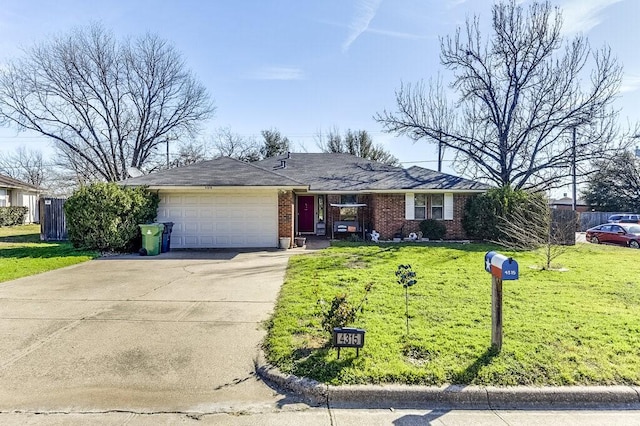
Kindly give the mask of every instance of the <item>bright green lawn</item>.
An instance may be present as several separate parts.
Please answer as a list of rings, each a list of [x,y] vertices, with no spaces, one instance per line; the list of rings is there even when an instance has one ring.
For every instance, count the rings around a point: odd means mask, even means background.
[[[477,244],[457,245],[372,245],[335,247],[313,254],[292,257],[265,345],[268,358],[283,371],[333,384],[378,383],[513,385],[640,384],[640,250],[579,243],[556,261],[570,270],[564,272],[538,270],[531,267],[541,262],[534,252],[511,253],[520,264],[520,281],[504,281],[504,332],[502,352],[497,355],[490,350],[491,330],[491,278],[484,268],[484,253],[497,247]],[[359,302],[367,282],[375,283],[364,311],[353,325],[366,329],[365,346],[356,359],[354,349],[343,349],[339,361],[335,349],[326,348],[330,336],[321,329],[321,312],[327,305],[317,304],[318,299],[330,302],[335,294],[347,292],[353,302]],[[395,271],[400,263],[411,264],[419,281],[410,291],[411,337],[405,338],[404,289],[395,280]]]
[[[97,257],[97,253],[75,250],[69,242],[42,242],[39,237],[40,233],[40,225],[25,225],[12,227],[0,227],[0,282],[31,275],[83,262]]]

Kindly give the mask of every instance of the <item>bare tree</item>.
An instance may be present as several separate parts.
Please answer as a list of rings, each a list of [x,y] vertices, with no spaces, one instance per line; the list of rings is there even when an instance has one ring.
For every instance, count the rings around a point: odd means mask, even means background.
[[[30,184],[37,187],[43,187],[45,182],[46,169],[43,159],[42,151],[29,149],[23,147],[19,147],[12,153],[0,154],[0,172],[8,176]]]
[[[213,146],[214,156],[225,156],[248,162],[256,161],[260,160],[260,148],[258,143],[253,137],[244,137],[236,133],[233,133],[230,128],[220,128],[213,136],[211,140]]]
[[[583,163],[600,156],[608,149],[616,131],[615,122],[617,113],[610,108],[621,82],[621,68],[607,47],[593,52],[584,36],[577,36],[566,44],[561,35],[562,18],[559,9],[551,7],[550,2],[535,2],[526,10],[515,0],[494,4],[492,11],[492,35],[486,42],[481,35],[479,17],[472,18],[452,36],[441,38],[441,62],[455,76],[449,87],[459,95],[456,103],[447,102],[444,87],[438,83],[403,83],[396,93],[397,111],[378,113],[374,119],[383,124],[385,131],[406,135],[415,140],[436,141],[455,152],[455,165],[460,172],[498,184],[522,188],[553,186],[568,175],[571,165]],[[572,128],[581,128],[581,136],[573,143]],[[594,66],[589,74],[586,66],[591,57]]]
[[[169,165],[170,168],[181,167],[197,163],[208,159],[207,152],[205,144],[201,142],[188,141],[180,144],[178,148],[178,152],[174,155]]]
[[[512,250],[539,250],[543,261],[542,269],[548,270],[554,268],[552,262],[567,251],[569,244],[575,244],[576,218],[574,211],[563,211],[566,215],[554,218],[554,213],[550,208],[548,199],[540,193],[528,194],[526,200],[516,203],[508,215],[499,217],[500,228],[502,237],[496,242]]]
[[[97,25],[79,29],[37,45],[26,51],[24,57],[9,63],[0,72],[0,119],[22,130],[32,130],[52,139],[59,153],[59,162],[82,178],[115,181],[128,177],[127,170],[131,166],[143,169],[158,152],[159,145],[195,134],[203,121],[211,116],[214,110],[206,90],[186,68],[181,56],[170,44],[151,34],[132,40],[116,41],[112,33]]]
[[[319,132],[316,138],[316,142],[318,146],[323,152],[338,153],[346,153],[374,161],[392,165],[399,165],[398,159],[384,149],[382,145],[375,145],[367,131],[363,130],[353,131],[348,128],[343,137],[336,128],[329,130],[326,136]]]

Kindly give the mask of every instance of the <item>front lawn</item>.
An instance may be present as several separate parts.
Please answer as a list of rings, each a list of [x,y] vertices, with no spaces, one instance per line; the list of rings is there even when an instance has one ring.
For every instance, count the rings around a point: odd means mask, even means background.
[[[484,269],[484,254],[496,246],[476,244],[406,245],[343,245],[312,254],[292,257],[265,343],[268,360],[283,371],[333,384],[376,383],[510,385],[640,385],[640,251],[621,247],[578,244],[557,260],[569,271],[544,271],[532,268],[542,262],[533,252],[510,253],[520,264],[520,280],[503,282],[504,316],[503,350],[497,355],[490,350],[491,330],[491,277]],[[363,311],[352,325],[366,330],[365,346],[356,359],[354,349],[343,349],[339,360],[336,350],[328,348],[329,336],[321,327],[322,314],[336,294],[347,293],[351,302],[360,303],[366,283],[374,283]],[[404,288],[396,282],[395,272],[399,264],[411,264],[419,282],[409,290],[410,336],[406,338]]]
[[[40,225],[26,225],[10,227],[0,227],[0,282],[6,281],[47,271],[60,268],[82,262],[95,258],[99,254],[92,252],[75,250],[69,242],[46,242],[40,241]]]

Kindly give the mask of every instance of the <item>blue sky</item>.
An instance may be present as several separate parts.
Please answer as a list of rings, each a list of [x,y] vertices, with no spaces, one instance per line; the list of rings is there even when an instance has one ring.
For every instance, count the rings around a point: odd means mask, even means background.
[[[365,129],[408,167],[413,164],[435,169],[435,149],[424,141],[416,143],[381,132],[381,126],[371,118],[378,110],[394,108],[394,92],[402,81],[411,82],[437,75],[440,70],[438,37],[450,34],[469,16],[479,14],[483,23],[489,24],[491,1],[479,0],[270,0],[185,0],[181,1],[115,0],[96,2],[81,0],[33,1],[27,0],[7,0],[0,9],[0,62],[20,54],[20,47],[45,39],[48,35],[67,31],[72,27],[98,21],[121,37],[150,31],[170,41],[182,52],[186,63],[210,91],[217,107],[216,116],[205,125],[203,136],[220,127],[229,127],[238,134],[259,136],[261,129],[277,128],[294,143],[293,151],[318,151],[314,138],[318,131],[336,127],[340,129]],[[621,96],[617,103],[623,123],[640,119],[640,57],[637,53],[640,42],[637,19],[640,15],[640,0],[563,0],[552,3],[564,9],[565,34],[585,33],[594,48],[607,43],[623,65],[625,73]],[[11,150],[20,145],[47,150],[47,141],[0,128],[0,151]],[[445,171],[453,172],[445,163]]]

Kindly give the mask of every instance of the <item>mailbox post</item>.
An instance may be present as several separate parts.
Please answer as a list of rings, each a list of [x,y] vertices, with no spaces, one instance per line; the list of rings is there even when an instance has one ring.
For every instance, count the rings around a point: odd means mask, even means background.
[[[485,270],[491,274],[492,278],[492,333],[491,342],[492,346],[496,348],[498,352],[501,350],[502,342],[502,280],[517,280],[519,277],[518,263],[513,259],[493,251],[485,253]]]

